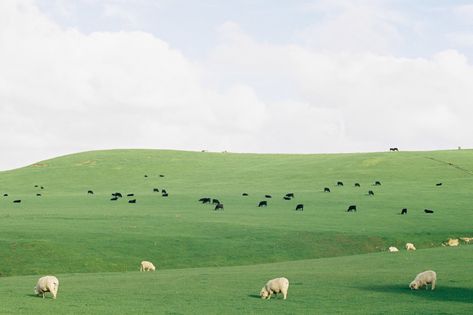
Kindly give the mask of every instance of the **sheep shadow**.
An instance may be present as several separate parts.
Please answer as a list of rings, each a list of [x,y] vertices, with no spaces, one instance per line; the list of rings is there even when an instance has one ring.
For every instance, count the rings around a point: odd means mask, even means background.
[[[251,294],[247,296],[253,298],[261,299],[260,295],[255,294]]]
[[[406,285],[381,285],[379,286],[364,287],[358,288],[364,290],[378,292],[393,294],[406,295],[413,296],[417,298],[422,298],[431,300],[446,301],[468,303],[473,304],[473,288],[437,286],[435,290],[425,290],[425,287],[418,290],[412,290]]]

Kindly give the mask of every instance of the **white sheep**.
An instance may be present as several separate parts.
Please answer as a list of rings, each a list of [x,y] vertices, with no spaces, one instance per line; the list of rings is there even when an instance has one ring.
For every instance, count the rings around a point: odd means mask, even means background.
[[[414,245],[415,244],[410,243],[406,243],[405,248],[406,246],[406,250],[410,251],[409,250],[415,251],[416,249]]]
[[[445,244],[452,247],[459,246],[459,239],[448,239],[447,243]]]
[[[411,283],[410,283],[409,287],[412,289],[416,290],[425,285],[427,290],[428,289],[427,285],[431,283],[431,290],[434,290],[435,288],[437,276],[435,271],[430,270],[419,273]]]
[[[396,247],[392,246],[388,248],[389,252],[399,252],[399,251]]]
[[[140,271],[155,271],[156,268],[155,267],[152,262],[146,261],[142,261],[140,267]]]
[[[59,280],[54,276],[44,276],[39,279],[34,289],[34,293],[37,295],[42,295],[43,299],[44,297],[46,292],[50,292],[54,298],[52,299],[56,299],[59,284]]]
[[[286,297],[287,299],[287,295],[289,284],[289,282],[287,278],[282,277],[280,278],[276,278],[268,281],[265,285],[260,291],[260,295],[262,299],[270,299],[272,294],[282,293],[285,301]]]

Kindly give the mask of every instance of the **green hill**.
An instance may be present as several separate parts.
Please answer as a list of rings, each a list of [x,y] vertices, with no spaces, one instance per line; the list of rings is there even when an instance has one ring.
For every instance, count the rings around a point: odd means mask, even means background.
[[[0,277],[6,288],[17,282],[33,287],[37,274],[63,274],[59,296],[74,281],[113,281],[131,283],[124,291],[131,292],[128,307],[135,305],[131,300],[137,293],[135,279],[155,279],[171,287],[175,277],[200,276],[225,270],[233,274],[214,283],[200,283],[210,290],[219,290],[219,281],[238,281],[239,272],[249,272],[241,281],[243,289],[233,300],[248,300],[230,313],[252,313],[247,305],[260,305],[261,301],[249,295],[258,293],[263,281],[272,275],[262,264],[268,264],[269,270],[290,270],[303,279],[310,276],[311,269],[326,264],[317,276],[325,278],[320,285],[332,286],[332,294],[337,294],[334,284],[330,284],[330,276],[355,258],[363,268],[359,278],[344,274],[337,281],[349,276],[348,284],[366,280],[368,286],[383,278],[378,291],[367,289],[361,293],[365,296],[389,295],[398,289],[387,285],[393,281],[404,287],[424,266],[411,261],[405,252],[392,258],[385,253],[357,256],[361,254],[383,252],[392,245],[402,249],[406,242],[413,242],[418,249],[436,248],[419,255],[425,261],[444,253],[459,253],[457,264],[464,265],[463,260],[472,254],[470,248],[438,248],[449,237],[473,236],[473,206],[471,202],[473,187],[473,150],[421,152],[399,152],[313,155],[272,155],[143,150],[113,150],[81,153],[40,162],[24,168],[0,173]],[[386,258],[393,264],[388,270],[401,270],[406,261],[416,266],[401,277],[397,274],[390,276],[376,269]],[[154,261],[159,271],[152,275],[135,273],[141,260]],[[202,197],[216,198],[224,204],[224,211],[214,211],[213,206],[197,202]],[[304,297],[302,291],[286,302],[303,313],[319,303],[298,305],[295,296]],[[21,297],[12,297],[13,301],[25,299],[32,305],[41,304],[41,299],[31,299],[23,293]],[[314,284],[306,295],[310,299],[324,290]],[[183,300],[193,306],[201,293],[195,292]],[[472,294],[473,282],[470,276],[462,295]],[[166,294],[171,306],[179,300],[169,290]],[[212,313],[213,304],[204,299],[203,311]],[[78,312],[86,312],[79,297],[74,299]],[[93,308],[94,313],[112,313],[113,308]],[[112,192],[120,192],[124,196],[115,201],[110,200]],[[357,213],[346,213],[347,206],[357,205]],[[341,310],[325,302],[326,312]],[[291,200],[283,200],[283,196],[291,191],[296,196]],[[154,303],[143,300],[145,314]],[[260,200],[268,200],[268,207],[257,208]],[[294,211],[298,203],[304,204],[304,211]],[[408,208],[408,215],[399,215],[401,208]],[[228,302],[221,312],[226,313],[233,302]],[[168,198],[160,196],[163,187],[169,194]],[[436,212],[430,215],[423,213],[426,207]],[[397,295],[409,297],[410,290]],[[444,262],[439,266],[448,270],[448,263]],[[190,308],[175,312],[192,313]],[[127,203],[128,199],[137,199],[136,204]],[[465,271],[456,271],[459,280]],[[324,186],[330,188],[330,193],[323,193]],[[74,308],[64,308],[67,312],[74,313]],[[368,190],[373,190],[375,196],[368,196]],[[342,256],[334,260],[320,258]],[[350,288],[346,294],[358,294]],[[374,181],[381,181],[381,186],[374,186]],[[219,267],[248,266],[225,269]],[[375,280],[367,280],[373,272]],[[335,186],[341,180],[345,186]],[[290,290],[297,292],[297,284]],[[21,204],[12,202],[21,198]],[[329,269],[333,261],[335,270]],[[193,289],[201,291],[197,284]]]

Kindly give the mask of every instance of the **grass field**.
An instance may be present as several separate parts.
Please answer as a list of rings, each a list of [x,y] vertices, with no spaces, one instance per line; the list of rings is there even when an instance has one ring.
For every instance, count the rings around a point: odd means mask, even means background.
[[[289,314],[366,313],[431,313],[468,314],[473,311],[472,247],[463,244],[458,248],[441,247],[441,243],[450,237],[473,236],[473,151],[395,152],[360,154],[307,155],[267,155],[147,150],[112,150],[81,153],[40,162],[24,168],[0,173],[0,314],[28,314],[43,310],[63,314],[238,314],[267,312]],[[285,275],[290,281],[289,298],[264,301],[258,298],[259,290],[268,279]],[[39,275],[55,274],[61,282],[57,300],[35,298],[32,289]],[[417,273],[430,268],[436,270],[439,276],[438,290],[411,292],[407,286]],[[413,242],[419,251],[388,254],[385,249],[392,245],[402,248],[406,242]],[[213,206],[200,204],[197,200],[202,197],[218,198],[224,205],[225,211],[213,211]],[[152,260],[159,269],[154,273],[138,273],[140,260]],[[110,201],[111,192],[134,193],[134,197]],[[153,192],[153,188],[167,189],[169,197]],[[346,213],[350,204],[357,204],[358,213]],[[295,198],[289,201],[281,199],[287,192],[294,192]],[[268,200],[268,208],[257,208],[259,200]],[[304,203],[304,212],[293,211],[298,203]],[[423,214],[424,208],[434,209],[434,215]],[[398,215],[403,207],[408,208],[408,215]],[[344,187],[336,187],[336,181],[344,181]],[[137,198],[137,204],[126,203],[131,198]],[[331,193],[323,193],[323,187],[330,187]],[[368,190],[374,190],[375,196],[367,196]],[[373,186],[374,181],[380,181],[382,186]]]

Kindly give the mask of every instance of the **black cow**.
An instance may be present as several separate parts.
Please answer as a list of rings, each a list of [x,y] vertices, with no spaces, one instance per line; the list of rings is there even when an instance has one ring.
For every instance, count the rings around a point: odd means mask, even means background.
[[[401,211],[401,215],[407,214],[407,208],[403,208]]]
[[[212,199],[212,204],[220,204],[220,201],[217,199]]]
[[[40,186],[40,189],[44,189],[44,187],[42,186]]]
[[[109,200],[114,201],[115,201],[119,198],[116,196],[113,197]]]
[[[147,178],[149,176],[145,174],[144,177]]]
[[[344,182],[338,181],[336,185],[339,186],[343,186],[344,184],[342,183]]]
[[[347,210],[347,212],[352,212],[352,211],[356,212],[357,210],[356,205],[350,205]]]
[[[5,197],[7,197],[9,195],[6,193],[2,195]]]
[[[442,183],[437,183],[436,186],[442,186]]]
[[[294,196],[295,198],[294,193],[288,193],[284,196],[286,196],[290,198],[294,198]]]
[[[324,190],[324,192],[330,192],[330,189],[327,187],[325,187]]]
[[[91,190],[87,190],[89,191],[86,193],[90,194],[94,194],[95,193]]]
[[[160,174],[159,177],[164,177],[164,175]]]
[[[112,196],[119,198],[122,198],[122,194],[118,192],[114,192],[116,193],[112,193]]]
[[[211,203],[211,198],[205,197],[198,200],[198,201],[204,204],[209,203]]]
[[[134,193],[130,193],[126,195],[129,197],[134,196]]]
[[[371,190],[369,190],[368,193],[369,196],[374,196],[374,192]]]
[[[258,205],[258,207],[264,207],[262,206],[266,207],[267,205],[267,201],[260,201]]]
[[[39,185],[34,185],[35,188],[39,187],[37,186]]]
[[[374,185],[377,186],[381,185],[381,182],[379,181],[375,181]]]
[[[164,193],[162,193],[162,197],[168,197],[168,193],[166,192]]]
[[[37,193],[36,196],[43,196],[39,193]]]
[[[242,193],[242,196],[248,196],[248,193]]]
[[[128,200],[128,203],[136,203],[136,199],[130,199],[132,200]]]
[[[19,200],[14,200],[13,203],[20,203],[23,201]]]
[[[391,151],[399,151],[397,147],[393,147],[393,148],[388,149]]]
[[[291,198],[287,196],[284,196],[283,199],[286,200],[291,200]]]
[[[214,210],[220,210],[218,209],[224,210],[224,205],[222,203],[218,203],[215,207]]]
[[[434,213],[434,211],[429,209],[424,209],[424,212],[430,214]]]
[[[265,195],[265,198],[272,198],[272,196],[270,195]]]
[[[360,184],[359,183],[355,183],[354,186],[356,187],[360,187]]]
[[[294,210],[299,211],[303,211],[304,209],[304,205],[302,204],[297,204],[296,209]]]
[[[159,189],[157,188],[153,188],[153,192],[159,192]]]
[[[162,189],[161,193],[162,191],[162,194],[167,194],[167,193],[166,189]]]

